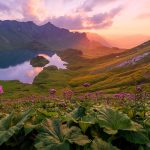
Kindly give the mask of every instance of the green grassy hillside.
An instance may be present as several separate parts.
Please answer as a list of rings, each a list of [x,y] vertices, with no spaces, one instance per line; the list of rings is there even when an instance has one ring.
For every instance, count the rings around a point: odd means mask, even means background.
[[[136,85],[142,85],[145,90],[150,91],[150,42],[147,43],[125,52],[118,54],[113,54],[108,56],[90,59],[85,57],[81,51],[72,49],[57,53],[64,61],[68,62],[67,70],[59,70],[54,67],[48,67],[43,70],[35,79],[32,85],[22,84],[18,82],[9,81],[7,82],[1,81],[0,84],[4,85],[4,88],[7,94],[0,97],[10,97],[10,95],[17,96],[26,96],[26,94],[31,95],[31,94],[42,95],[46,93],[48,94],[48,90],[51,88],[55,88],[59,91],[58,93],[64,89],[69,88],[78,93],[82,93],[88,91],[94,91],[101,90],[107,93],[114,93],[123,91],[130,92],[134,90]],[[81,85],[87,82],[91,84],[91,87],[86,88]]]
[[[63,52],[59,53],[62,59],[68,62],[68,68],[67,70],[52,72],[47,68],[35,79],[34,83],[37,83],[37,80],[42,82],[47,84],[48,86],[46,87],[57,87],[58,83],[62,83],[63,81],[62,87],[64,84],[67,88],[69,85],[69,87],[78,92],[92,91],[99,90],[103,90],[109,93],[122,91],[122,90],[126,91],[130,91],[134,89],[135,85],[140,84],[142,84],[145,89],[149,90],[150,88],[150,63],[149,65],[150,59],[150,54],[148,54],[150,51],[150,46],[149,44],[145,45],[145,46],[130,50],[126,52],[118,54],[113,54],[108,56],[92,59],[86,58],[82,53],[82,52],[76,50],[70,49]],[[123,63],[129,60],[136,59],[142,56],[144,57],[138,60],[133,64],[129,64],[119,67],[118,66]],[[92,85],[88,88],[85,88],[81,85],[86,82],[88,82]],[[64,81],[64,76],[68,76],[65,79]],[[144,56],[143,55],[143,54],[147,54],[148,55]],[[46,74],[46,78],[44,78],[45,76]],[[43,76],[44,80],[42,78]]]

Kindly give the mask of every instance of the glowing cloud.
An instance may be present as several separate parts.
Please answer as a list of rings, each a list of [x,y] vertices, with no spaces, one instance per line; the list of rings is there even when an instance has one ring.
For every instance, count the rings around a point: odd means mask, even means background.
[[[40,22],[44,21],[46,16],[47,16],[47,12],[44,5],[45,5],[45,0],[44,1],[42,0],[26,0],[25,2],[24,0],[23,9],[23,15],[25,20],[32,20],[38,22]]]
[[[112,9],[111,11],[104,13],[95,14],[95,15],[88,17],[90,16],[81,15],[71,16],[65,15],[67,16],[54,17],[51,19],[50,20],[52,23],[58,26],[62,25],[61,26],[61,27],[70,29],[74,30],[83,29],[91,29],[104,28],[112,25],[113,23],[113,19],[122,9],[122,7],[117,7],[119,8]]]
[[[148,13],[144,13],[137,16],[138,19],[150,19],[150,12]]]
[[[89,12],[93,10],[93,8],[100,4],[101,5],[108,4],[108,3],[116,1],[117,0],[85,0],[87,1],[83,1],[85,2],[76,10],[81,11]]]
[[[0,3],[0,12],[9,12],[10,10],[8,6],[2,3]]]

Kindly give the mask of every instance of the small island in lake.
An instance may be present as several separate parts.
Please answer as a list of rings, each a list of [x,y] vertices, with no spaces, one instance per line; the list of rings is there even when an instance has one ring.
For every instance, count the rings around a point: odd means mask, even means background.
[[[43,67],[49,63],[49,60],[48,60],[42,56],[37,56],[33,58],[30,62],[30,64],[34,67]]]

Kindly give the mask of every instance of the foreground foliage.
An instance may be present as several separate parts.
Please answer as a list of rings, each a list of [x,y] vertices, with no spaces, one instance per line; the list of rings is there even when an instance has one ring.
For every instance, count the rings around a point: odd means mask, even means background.
[[[127,150],[131,149],[138,150],[150,150],[150,120],[149,116],[142,117],[143,121],[138,121],[131,118],[126,114],[119,110],[108,107],[102,107],[93,105],[92,103],[87,101],[88,102],[81,102],[77,104],[69,103],[65,110],[60,113],[56,111],[49,110],[43,109],[32,109],[18,113],[14,112],[10,114],[1,114],[0,127],[0,149],[3,150],[18,149],[25,150],[27,149],[32,150],[36,149],[41,150],[120,150]]]

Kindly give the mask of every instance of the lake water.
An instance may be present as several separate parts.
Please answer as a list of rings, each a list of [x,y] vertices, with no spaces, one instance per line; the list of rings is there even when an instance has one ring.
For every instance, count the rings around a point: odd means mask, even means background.
[[[20,64],[18,64],[14,66],[10,66],[7,68],[0,68],[0,80],[18,80],[23,83],[27,83],[32,84],[32,83],[34,79],[45,67],[52,66],[52,65],[57,67],[59,69],[66,69],[66,65],[67,63],[61,60],[61,58],[56,54],[55,54],[51,56],[50,56],[46,54],[39,54],[37,55],[42,56],[49,60],[49,64],[48,64],[44,67],[32,67],[32,65],[30,65],[30,61],[29,60],[24,62]]]

